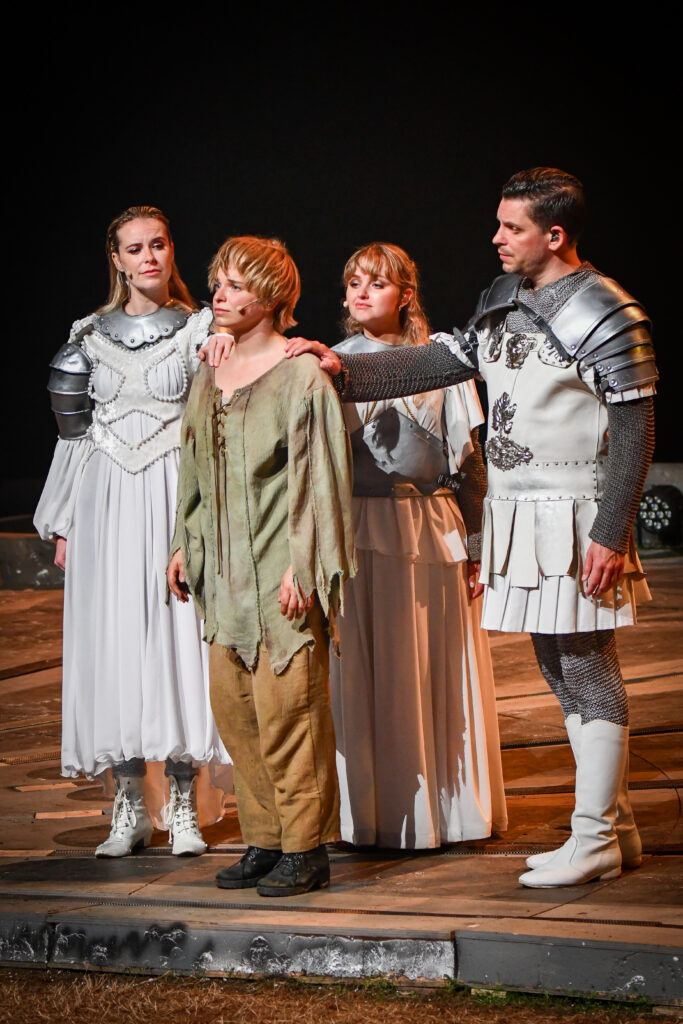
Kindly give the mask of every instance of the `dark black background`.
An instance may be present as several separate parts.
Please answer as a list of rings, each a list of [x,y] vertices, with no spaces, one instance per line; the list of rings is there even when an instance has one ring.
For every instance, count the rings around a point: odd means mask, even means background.
[[[421,268],[426,306],[435,330],[465,322],[481,289],[500,269],[492,238],[500,186],[516,170],[541,164],[559,166],[582,178],[589,198],[589,226],[579,252],[636,294],[653,318],[662,380],[658,402],[658,460],[680,460],[675,393],[672,285],[680,187],[669,148],[667,31],[642,13],[640,23],[624,25],[616,14],[600,27],[587,9],[545,9],[544,15],[512,7],[442,18],[433,7],[414,9],[409,19],[390,7],[375,10],[329,7],[306,14],[301,10],[209,11],[204,21],[185,9],[182,21],[161,33],[154,24],[127,24],[89,38],[72,36],[62,22],[46,27],[21,76],[12,79],[5,130],[14,182],[5,188],[10,290],[6,296],[3,479],[42,478],[48,469],[56,432],[44,389],[49,359],[66,338],[72,320],[89,313],[107,297],[104,233],[110,219],[130,204],[158,204],[171,219],[180,271],[197,299],[207,299],[206,268],[213,252],[229,233],[274,234],[287,242],[304,280],[295,332],[329,341],[337,339],[343,264],[355,246],[378,238],[405,246]],[[30,510],[9,497],[4,514]]]

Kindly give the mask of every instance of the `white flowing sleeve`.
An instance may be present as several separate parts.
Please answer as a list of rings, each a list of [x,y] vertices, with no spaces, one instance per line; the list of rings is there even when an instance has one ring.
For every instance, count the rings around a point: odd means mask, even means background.
[[[189,333],[189,341],[188,358],[191,376],[193,377],[201,362],[197,355],[198,350],[206,343],[213,318],[213,310],[209,307],[205,307],[191,315],[188,321]]]
[[[474,382],[472,379],[449,387],[444,391],[444,414],[445,430],[448,449],[449,468],[451,473],[456,473],[473,450],[471,432],[485,421]]]
[[[59,536],[67,537],[73,524],[73,515],[83,470],[93,450],[93,445],[89,438],[74,440],[58,440],[49,473],[34,516],[34,524],[40,536],[45,540],[54,539]]]

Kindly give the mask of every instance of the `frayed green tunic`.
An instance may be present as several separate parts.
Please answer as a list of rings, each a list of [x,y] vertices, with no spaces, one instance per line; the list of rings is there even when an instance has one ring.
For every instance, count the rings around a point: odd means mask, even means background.
[[[330,381],[313,355],[305,356],[280,362],[250,384],[236,390],[226,404],[215,384],[213,368],[203,364],[194,378],[182,426],[176,524],[171,552],[182,550],[187,584],[205,619],[205,639],[234,649],[248,669],[256,666],[260,644],[265,645],[274,673],[281,674],[299,649],[315,640],[304,618],[289,621],[281,613],[278,597],[281,579],[291,563],[295,581],[306,596],[315,591],[327,621],[339,610],[343,581],[356,573],[351,512],[351,466],[350,449],[340,404]]]

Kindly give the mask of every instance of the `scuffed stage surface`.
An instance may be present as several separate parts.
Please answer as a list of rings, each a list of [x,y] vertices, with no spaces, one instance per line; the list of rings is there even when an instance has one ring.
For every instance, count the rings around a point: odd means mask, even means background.
[[[683,859],[681,796],[683,789],[683,561],[670,559],[647,564],[655,601],[642,612],[640,627],[619,631],[618,640],[632,708],[631,794],[646,853],[644,866],[611,882],[554,890],[528,890],[517,885],[525,854],[561,844],[568,834],[573,764],[558,706],[536,668],[528,637],[492,635],[510,827],[506,835],[421,854],[333,848],[331,889],[286,900],[262,900],[251,890],[228,892],[215,888],[212,875],[240,855],[241,840],[233,803],[220,823],[204,831],[213,852],[195,860],[171,857],[164,832],[155,834],[153,848],[121,861],[95,861],[91,851],[107,835],[110,804],[97,783],[60,778],[60,591],[0,591],[0,694],[0,961],[20,965],[92,966],[99,969],[361,977],[384,976],[435,982],[449,976],[475,986],[646,997],[669,1005],[681,999]]]

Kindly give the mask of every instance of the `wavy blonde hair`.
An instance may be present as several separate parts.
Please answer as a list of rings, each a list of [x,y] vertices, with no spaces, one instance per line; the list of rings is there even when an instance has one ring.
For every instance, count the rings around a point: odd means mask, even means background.
[[[345,289],[354,275],[360,270],[374,277],[382,276],[398,287],[402,296],[409,288],[411,292],[410,300],[399,310],[399,319],[404,345],[421,345],[429,342],[430,327],[421,301],[417,266],[402,248],[391,243],[373,242],[357,249],[347,261],[343,274],[343,282]],[[343,319],[342,326],[347,337],[363,332],[363,326],[348,313]]]
[[[130,206],[113,220],[108,227],[106,237],[106,248],[110,279],[109,295],[106,303],[97,310],[98,313],[108,313],[122,306],[129,297],[129,289],[125,274],[117,270],[112,259],[112,254],[119,251],[120,243],[118,233],[121,227],[136,219],[159,220],[164,226],[168,240],[172,245],[172,239],[169,220],[158,207],[146,206]],[[181,277],[174,260],[169,281],[169,299],[167,304],[180,304],[191,310],[197,309],[198,306]]]
[[[279,333],[297,323],[292,314],[300,295],[301,287],[299,271],[284,243],[277,239],[254,236],[235,236],[227,239],[214,256],[209,268],[209,285],[213,291],[217,283],[218,270],[227,275],[229,266],[233,265],[242,276],[248,289],[254,292],[264,306],[273,305],[273,328]]]

